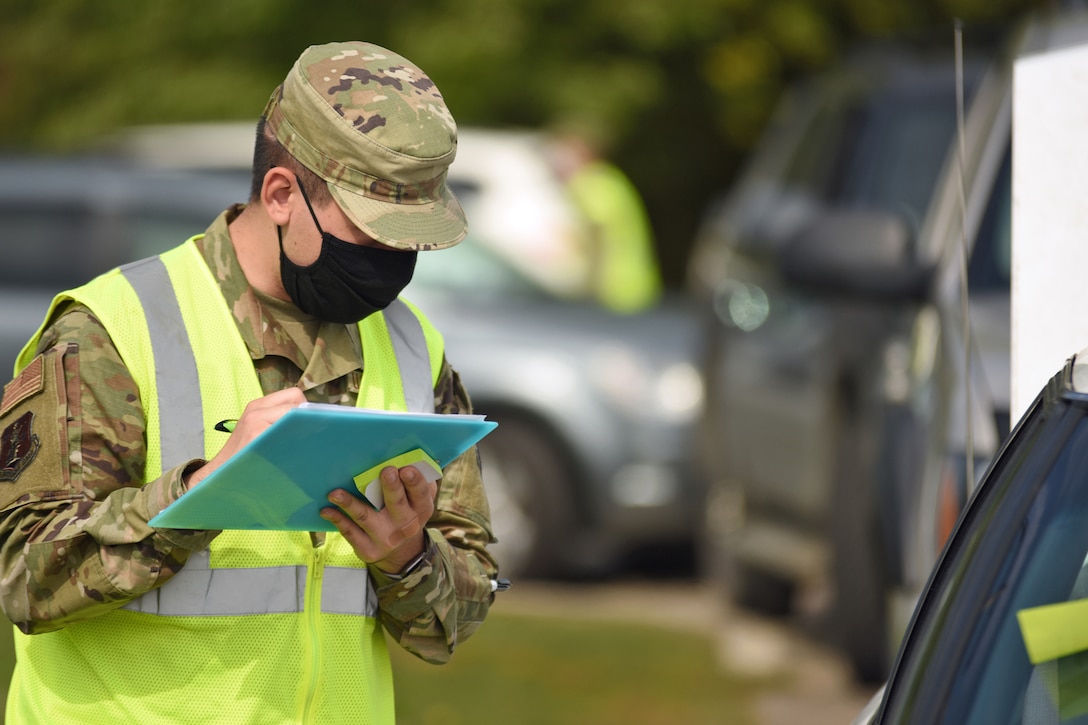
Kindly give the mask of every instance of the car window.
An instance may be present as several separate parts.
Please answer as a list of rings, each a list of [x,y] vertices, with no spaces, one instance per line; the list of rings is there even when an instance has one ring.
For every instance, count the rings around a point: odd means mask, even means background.
[[[1047,693],[1038,691],[1038,675],[1051,672],[1051,668],[1084,668],[1084,651],[1070,657],[1032,665],[1026,651],[1029,633],[1019,621],[1020,616],[1041,606],[1083,597],[1082,571],[1088,550],[1088,527],[1083,526],[1088,510],[1088,488],[1083,485],[1088,472],[1088,422],[1082,420],[1044,480],[1036,499],[1026,513],[1002,567],[1003,577],[996,582],[995,590],[1008,594],[998,599],[991,615],[992,643],[978,642],[978,649],[991,649],[971,696],[963,698],[964,723],[984,724],[1005,722],[1032,725],[1067,721],[1047,719],[1043,713],[1069,698],[1062,692]],[[991,696],[995,689],[1005,690],[1004,698]]]
[[[926,721],[974,725],[1037,725],[1070,721],[1077,703],[1088,704],[1077,688],[1062,687],[1062,672],[1084,672],[1088,643],[1077,652],[1033,664],[1027,653],[1032,630],[1022,627],[1020,617],[1041,607],[1087,596],[1083,571],[1088,552],[1088,486],[1088,428],[1083,399],[1044,405],[1038,401],[988,475],[936,573],[889,691],[888,712],[896,722],[918,721],[921,709],[939,707],[940,718]],[[1056,717],[1065,706],[1065,717]]]
[[[833,192],[833,200],[843,205],[887,209],[901,213],[916,232],[926,210],[953,134],[956,120],[953,88],[949,85],[926,92],[907,91],[878,93],[867,103],[853,109],[845,132],[854,142],[846,146],[840,165],[839,182]]]
[[[954,86],[949,82],[893,82],[876,89],[829,95],[810,121],[804,133],[807,142],[801,144],[785,169],[783,184],[785,190],[833,206],[887,209],[899,213],[917,231],[927,208],[954,132],[956,123]]]

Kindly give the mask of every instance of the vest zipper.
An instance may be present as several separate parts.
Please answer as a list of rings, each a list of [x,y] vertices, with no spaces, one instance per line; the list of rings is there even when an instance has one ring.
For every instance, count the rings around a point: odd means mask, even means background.
[[[306,679],[308,683],[300,723],[313,723],[313,711],[315,695],[321,675],[321,603],[323,571],[325,564],[327,546],[322,542],[314,547],[308,569],[309,579],[306,591],[305,615],[308,632]]]

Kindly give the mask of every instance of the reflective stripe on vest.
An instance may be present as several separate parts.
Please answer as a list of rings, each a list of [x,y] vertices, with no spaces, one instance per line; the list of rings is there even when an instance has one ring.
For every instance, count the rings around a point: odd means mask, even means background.
[[[304,610],[307,571],[305,566],[211,569],[209,551],[193,553],[182,570],[164,585],[124,605],[127,610],[163,616],[233,616],[259,614],[296,613]],[[376,616],[378,608],[376,595],[364,568],[326,567],[322,573],[321,610],[326,613]]]
[[[156,256],[122,266],[120,271],[134,289],[144,310],[151,342],[160,411],[171,411],[165,422],[160,422],[161,461],[180,462],[202,457],[204,449],[204,429],[202,403],[196,362],[183,320],[177,296],[163,293],[173,289],[165,264]]]
[[[426,340],[420,321],[405,303],[397,299],[383,311],[390,337],[398,362],[407,410],[411,412],[434,412],[434,387],[432,383],[430,361]]]
[[[164,293],[174,290],[162,259],[155,257],[123,266],[119,269],[136,293],[148,322],[160,409],[170,413],[160,417],[160,441],[163,461],[186,461],[204,456],[204,421],[196,361],[176,295]],[[123,609],[162,616],[229,616],[268,613],[297,613],[305,610],[306,565],[251,568],[211,568],[209,551],[194,552],[180,572],[167,583],[127,603]],[[434,412],[434,398],[430,360],[423,326],[409,307],[398,298],[385,311],[385,321],[397,360],[408,412]],[[377,616],[377,597],[365,568],[329,567],[324,567],[321,610],[327,613]]]

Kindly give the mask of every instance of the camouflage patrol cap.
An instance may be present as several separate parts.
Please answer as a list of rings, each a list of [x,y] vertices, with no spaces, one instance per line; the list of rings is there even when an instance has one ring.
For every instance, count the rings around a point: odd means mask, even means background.
[[[335,201],[352,222],[374,239],[393,247],[410,250],[439,249],[457,244],[467,233],[464,212],[445,181],[448,167],[455,157],[457,142],[456,125],[436,85],[420,68],[398,54],[369,43],[350,41],[311,46],[302,53],[265,108],[266,126],[291,155],[326,181]]]

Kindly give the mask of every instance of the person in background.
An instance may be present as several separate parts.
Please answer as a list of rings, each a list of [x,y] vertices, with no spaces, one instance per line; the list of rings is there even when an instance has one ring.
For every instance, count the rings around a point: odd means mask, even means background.
[[[394,410],[471,413],[471,402],[444,353],[441,336],[418,310],[397,296],[411,278],[417,253],[456,245],[467,233],[464,213],[446,185],[446,170],[456,154],[456,125],[433,81],[408,59],[367,42],[338,42],[306,48],[270,99],[257,128],[250,199],[227,209],[206,231],[165,254],[122,267],[56,297],[41,329],[24,350],[0,402],[0,565],[3,611],[16,624],[17,663],[6,706],[8,723],[394,723],[393,682],[385,636],[426,661],[441,663],[483,623],[497,585],[488,507],[475,448],[445,467],[441,481],[428,482],[411,467],[381,471],[385,508],[373,510],[354,492],[335,490],[322,513],[336,532],[157,530],[147,522],[218,468],[287,411],[305,401]],[[223,419],[238,419],[231,433],[215,430]]]
[[[659,300],[662,289],[661,275],[655,253],[653,233],[639,192],[622,170],[601,156],[585,134],[561,130],[556,136],[553,161],[555,169],[585,223],[590,288],[600,303],[617,312],[630,313],[648,308]]]

